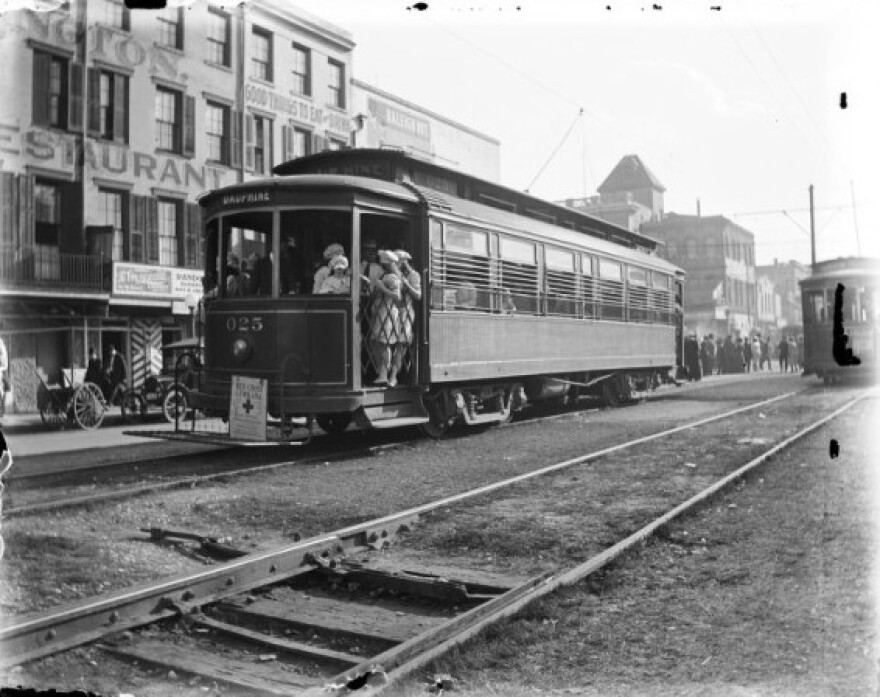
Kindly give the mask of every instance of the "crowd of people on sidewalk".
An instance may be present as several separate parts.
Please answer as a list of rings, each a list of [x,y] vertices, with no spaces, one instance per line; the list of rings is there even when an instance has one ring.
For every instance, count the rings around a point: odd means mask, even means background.
[[[687,369],[689,381],[699,380],[705,375],[715,375],[756,372],[765,370],[773,371],[774,360],[778,362],[778,371],[783,372],[798,372],[803,365],[804,345],[802,336],[782,335],[777,343],[770,335],[762,337],[761,333],[756,333],[749,337],[734,337],[729,333],[724,340],[709,333],[700,340],[695,332],[685,337],[683,351],[684,364]]]

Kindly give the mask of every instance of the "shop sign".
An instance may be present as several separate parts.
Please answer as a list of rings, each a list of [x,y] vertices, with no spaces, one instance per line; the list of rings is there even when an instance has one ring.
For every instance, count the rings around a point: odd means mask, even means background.
[[[265,441],[267,437],[267,380],[242,376],[233,375],[230,399],[229,420],[229,434],[231,438],[252,441]]]
[[[189,294],[201,299],[203,293],[202,280],[204,272],[199,270],[119,262],[113,262],[113,294],[168,299],[185,299]]]
[[[385,127],[393,129],[418,141],[423,145],[430,144],[431,137],[430,130],[430,124],[427,120],[417,117],[370,96],[368,102],[368,111]]]

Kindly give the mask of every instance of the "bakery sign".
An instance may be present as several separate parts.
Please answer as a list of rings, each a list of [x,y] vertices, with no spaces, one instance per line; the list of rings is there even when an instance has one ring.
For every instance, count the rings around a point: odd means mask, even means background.
[[[183,299],[191,295],[199,298],[203,295],[202,279],[205,273],[201,270],[115,262],[113,266],[113,294],[151,298],[160,298],[168,300]]]

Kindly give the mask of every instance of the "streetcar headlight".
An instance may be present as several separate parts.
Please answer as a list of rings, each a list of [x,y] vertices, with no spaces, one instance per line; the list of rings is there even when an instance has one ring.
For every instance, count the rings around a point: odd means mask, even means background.
[[[246,339],[240,338],[234,341],[232,345],[232,355],[235,362],[240,364],[245,362],[250,357],[251,351],[251,345]]]

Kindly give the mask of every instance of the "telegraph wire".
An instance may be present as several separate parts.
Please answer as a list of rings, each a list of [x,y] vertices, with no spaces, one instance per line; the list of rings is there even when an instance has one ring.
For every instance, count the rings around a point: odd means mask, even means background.
[[[553,151],[550,156],[538,172],[525,190],[525,193],[528,193],[537,180],[547,167],[564,144],[579,119],[583,118],[584,109],[580,108],[578,113],[572,122],[561,140]]]

